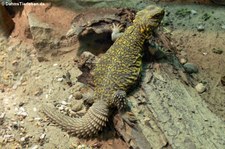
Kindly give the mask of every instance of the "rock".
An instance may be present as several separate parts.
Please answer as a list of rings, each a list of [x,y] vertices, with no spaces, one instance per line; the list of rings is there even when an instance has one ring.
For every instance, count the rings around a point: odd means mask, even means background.
[[[28,135],[25,136],[20,138],[20,142],[24,145],[27,144],[25,145],[29,144],[30,138],[32,138],[32,136]]]
[[[197,73],[198,72],[198,68],[195,64],[191,63],[187,63],[183,65],[184,68],[186,72],[191,74],[192,73]]]
[[[202,93],[206,90],[206,86],[202,83],[198,83],[195,87],[195,88],[198,93]]]
[[[222,54],[223,52],[223,50],[219,48],[213,48],[212,51],[213,53],[218,54]]]
[[[23,107],[19,107],[18,112],[15,114],[22,117],[23,118],[27,117],[28,115],[28,114]]]
[[[92,52],[86,52],[86,51],[82,53],[79,60],[78,65],[79,68],[81,69],[86,67],[87,68],[90,70],[92,70],[94,67],[97,60],[96,61],[96,56],[91,53]]]
[[[197,26],[197,30],[200,32],[204,31],[205,29],[206,28],[202,25],[198,25],[200,26]]]
[[[59,82],[61,82],[65,79],[62,77],[58,77],[57,80]]]
[[[71,29],[67,32],[67,37],[73,36],[77,36],[80,44],[80,49],[79,47],[78,55],[80,55],[84,50],[84,49],[89,51],[95,55],[97,55],[109,49],[109,47],[114,43],[111,39],[112,28],[112,24],[116,22],[118,24],[124,27],[128,27],[132,22],[134,18],[134,11],[130,9],[122,9],[109,8],[105,9],[97,9],[99,10],[94,9],[90,9],[86,11],[83,13],[81,13],[75,17],[72,23]]]
[[[181,58],[180,61],[181,64],[183,64],[187,63],[187,59],[183,58]]]
[[[224,29],[225,29],[225,24],[221,25],[221,28]]]
[[[191,10],[191,14],[194,15],[198,14],[197,13],[197,11],[195,10]]]
[[[38,145],[34,145],[29,149],[38,149],[40,147]]]
[[[39,138],[40,141],[44,140],[46,136],[46,133],[45,133],[41,134],[41,136]]]
[[[61,104],[65,106],[66,105],[68,105],[68,102],[64,101],[61,101]]]
[[[72,111],[77,112],[82,110],[83,106],[83,101],[79,100],[80,101],[74,101],[72,104],[72,109],[71,107]]]
[[[75,92],[74,95],[75,99],[80,100],[78,99],[82,99],[83,95],[79,92]]]
[[[0,36],[8,36],[13,29],[14,28],[14,24],[15,24],[12,19],[10,15],[8,13],[3,5],[0,5],[0,21],[1,19],[0,24]]]
[[[57,34],[55,30],[48,24],[44,22],[43,22],[35,15],[36,14],[31,12],[31,13],[28,14],[28,18],[30,31],[33,39],[33,43],[36,50],[39,58],[38,60],[40,61],[44,61],[46,58],[46,53],[57,53],[57,49],[60,47],[59,42],[61,40],[57,39],[62,37],[59,34],[57,37]],[[58,37],[59,36],[61,37]]]
[[[43,89],[41,88],[39,88],[34,92],[34,96],[39,96],[43,93]]]

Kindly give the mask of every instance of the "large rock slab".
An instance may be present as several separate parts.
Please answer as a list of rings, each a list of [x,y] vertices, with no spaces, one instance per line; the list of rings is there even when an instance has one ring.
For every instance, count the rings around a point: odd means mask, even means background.
[[[53,50],[58,48],[58,42],[54,37],[54,31],[50,26],[50,25],[38,19],[39,18],[35,15],[36,14],[31,12],[31,13],[28,14],[28,18],[30,31],[33,39],[34,48],[35,47],[38,53],[38,55],[42,55],[49,52],[53,52]]]
[[[139,135],[141,131],[145,138],[152,148],[173,148],[177,149],[198,148],[224,148],[225,140],[225,125],[223,120],[209,110],[206,103],[204,101],[195,90],[194,88],[183,83],[179,80],[177,76],[173,73],[173,69],[171,65],[162,62],[159,72],[149,67],[145,70],[143,79],[139,90],[129,97],[129,101],[131,106],[131,110],[137,119],[137,125],[139,129]],[[118,121],[115,127],[127,143],[132,147],[137,146],[142,149],[143,144],[136,137],[136,128],[132,128],[126,125],[125,129],[121,129],[124,127],[118,126]],[[130,140],[135,141],[135,144],[130,144]]]

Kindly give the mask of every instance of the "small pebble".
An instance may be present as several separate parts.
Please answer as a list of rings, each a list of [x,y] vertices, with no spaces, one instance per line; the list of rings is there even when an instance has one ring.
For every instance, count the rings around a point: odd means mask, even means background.
[[[77,112],[82,110],[83,106],[83,101],[77,101],[72,103],[72,109],[71,107],[72,111]]]
[[[24,136],[26,137],[21,137],[20,140],[21,142],[25,142],[30,141],[28,140],[32,137],[29,135]]]
[[[36,112],[37,110],[37,108],[35,107],[33,107],[33,111]]]
[[[223,52],[223,50],[219,48],[213,48],[212,51],[213,53],[218,54],[222,54]]]
[[[40,147],[37,145],[35,145],[30,148],[31,149],[38,149]]]
[[[191,10],[191,14],[194,15],[198,14],[197,13],[197,11],[193,10]]]
[[[46,134],[47,133],[42,133],[44,134],[40,134],[42,135],[38,138],[41,140],[43,140],[45,138]]]
[[[70,101],[73,97],[72,93],[70,96],[69,94],[68,100]]]
[[[56,63],[54,64],[52,65],[54,66],[58,66],[58,64]]]
[[[198,27],[197,25],[197,30],[200,32],[205,30],[205,27],[203,25],[199,25]]]
[[[21,140],[19,141],[24,142],[25,141],[25,137],[23,137],[19,139]]]
[[[61,101],[61,104],[63,105],[67,105],[69,104],[65,101]]]
[[[83,149],[87,148],[87,146],[83,144],[82,145],[78,145],[77,149]]]
[[[58,83],[59,82],[61,82],[65,79],[61,77],[57,78]]]
[[[75,99],[79,100],[80,99],[84,96],[79,92],[75,92],[74,95]]]
[[[221,28],[224,29],[225,29],[225,24],[221,25]]]
[[[207,52],[204,52],[202,53],[204,56],[208,54]]]
[[[12,65],[14,66],[18,65],[18,61],[17,60],[13,60],[15,61],[12,61]]]
[[[183,58],[181,58],[180,61],[181,64],[183,64],[187,63],[187,59]]]
[[[203,83],[199,83],[195,86],[195,90],[196,89],[198,93],[204,93],[202,92],[206,91],[206,87]]]
[[[0,119],[3,119],[5,116],[5,112],[4,112],[0,114]]]
[[[37,117],[33,119],[36,121],[41,121],[42,119],[43,118]]]
[[[195,64],[191,63],[186,63],[183,65],[186,72],[191,74],[192,73],[197,73],[198,72],[198,68]]]
[[[36,90],[34,94],[34,96],[40,96],[43,92],[43,90],[39,88],[39,89]]]
[[[17,111],[16,115],[21,116],[24,118],[28,116],[28,114],[23,107],[19,107],[18,112]]]
[[[66,108],[64,107],[66,106],[62,105],[57,108],[60,110],[64,110]]]

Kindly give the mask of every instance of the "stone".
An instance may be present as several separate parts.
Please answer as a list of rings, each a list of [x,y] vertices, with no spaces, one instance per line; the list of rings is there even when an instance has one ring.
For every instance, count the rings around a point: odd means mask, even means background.
[[[58,51],[57,49],[61,48],[60,39],[62,36],[62,35],[54,29],[54,26],[50,26],[48,23],[41,21],[41,19],[37,17],[35,13],[31,12],[28,15],[28,19],[30,31],[33,40],[33,44],[36,50],[37,54],[37,58],[39,62],[48,61],[48,54],[52,55],[56,55]]]
[[[223,52],[223,50],[219,48],[213,48],[212,51],[213,53],[218,54],[222,54]]]
[[[74,95],[75,99],[80,100],[78,99],[82,99],[83,95],[79,92],[75,92]]]
[[[80,101],[73,101],[75,102],[71,103],[72,105],[71,109],[73,110],[71,111],[77,112],[82,110],[83,106],[83,101],[79,100]]]
[[[198,83],[195,87],[195,88],[198,93],[202,93],[206,90],[206,86],[202,83]]]
[[[13,21],[11,17],[8,13],[3,5],[0,5],[0,21],[1,19],[0,24],[0,36],[6,37],[9,36],[9,35],[13,29],[15,24]]]
[[[225,29],[225,24],[221,25],[221,28],[224,29]]]
[[[197,30],[200,32],[204,31],[205,29],[206,28],[202,25],[198,25],[200,26],[197,26]]]
[[[198,73],[198,68],[195,64],[191,63],[187,63],[183,65],[184,68],[186,72],[190,74],[193,73]]]
[[[86,51],[82,53],[79,60],[78,64],[78,68],[83,68],[85,67],[91,70],[93,69],[97,60],[95,55],[90,52]]]
[[[183,58],[181,58],[180,61],[181,64],[183,64],[187,63],[187,59]]]
[[[191,10],[191,14],[194,15],[198,14],[197,13],[197,11],[195,10]]]

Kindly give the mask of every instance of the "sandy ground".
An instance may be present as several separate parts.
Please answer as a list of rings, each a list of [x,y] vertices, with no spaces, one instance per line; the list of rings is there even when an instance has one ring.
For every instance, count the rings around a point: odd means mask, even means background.
[[[70,136],[59,128],[49,123],[39,110],[41,105],[46,103],[57,104],[73,108],[78,108],[81,113],[85,111],[83,104],[84,98],[81,96],[89,90],[87,85],[77,81],[77,77],[82,73],[78,68],[76,61],[78,59],[76,53],[79,45],[77,43],[72,46],[73,50],[67,53],[52,57],[50,61],[39,62],[36,57],[37,52],[32,44],[32,39],[27,37],[26,30],[28,26],[26,15],[29,11],[34,11],[41,20],[53,26],[64,35],[70,29],[71,22],[77,13],[73,11],[57,7],[52,7],[47,6],[40,8],[26,8],[15,16],[14,21],[17,22],[11,37],[7,43],[1,42],[0,57],[0,70],[1,76],[0,91],[0,148],[4,148],[8,149],[15,148],[75,148],[79,145],[84,144],[88,144],[94,148],[127,148],[124,142],[118,138],[112,128],[108,128],[110,132],[107,139],[95,139],[86,141],[77,139],[76,137]],[[225,14],[224,7],[215,6],[193,5],[168,5],[163,4],[167,12],[163,23],[166,31],[170,32],[174,43],[178,49],[177,54],[179,58],[186,58],[188,61],[197,65],[199,69],[198,73],[192,75],[196,80],[205,84],[208,89],[201,95],[208,105],[209,109],[213,111],[221,119],[225,120],[225,88],[220,82],[222,77],[225,76],[225,18]],[[68,71],[71,75],[71,80],[74,86],[70,87],[62,78]],[[222,49],[223,53],[219,54],[213,52],[214,47],[216,49]],[[204,31],[198,31],[199,24],[204,26]],[[181,17],[176,13],[179,9],[184,12]]]

